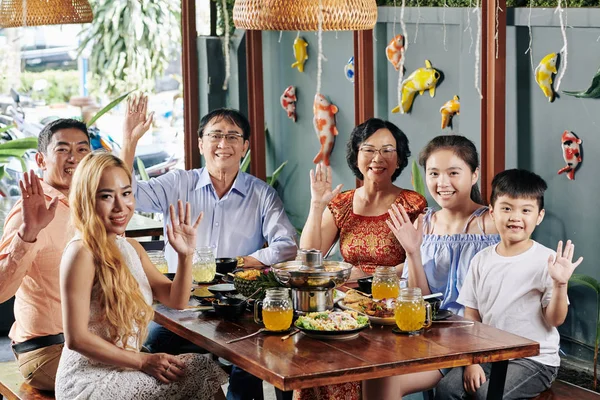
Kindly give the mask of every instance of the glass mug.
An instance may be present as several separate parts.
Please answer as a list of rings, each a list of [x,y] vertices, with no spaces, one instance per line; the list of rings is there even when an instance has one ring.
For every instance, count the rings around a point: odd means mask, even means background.
[[[373,299],[378,300],[386,298],[397,298],[400,291],[400,280],[397,275],[395,266],[380,266],[376,268],[372,283],[372,293]]]
[[[411,334],[418,334],[424,328],[429,328],[432,323],[431,305],[423,299],[420,288],[405,288],[400,290],[400,294],[396,301],[395,310],[395,321],[399,331],[403,333]]]
[[[254,309],[254,319],[257,324],[263,323],[265,327],[268,331],[285,331],[289,329],[291,325],[293,317],[293,311],[292,302],[287,288],[274,288],[272,289],[267,289],[264,300],[255,302]],[[262,312],[258,309],[262,304]]]
[[[162,272],[163,274],[168,273],[168,265],[164,255],[164,251],[160,250],[151,250],[146,252],[150,260],[161,274]]]
[[[192,268],[192,274],[194,281],[201,283],[206,283],[214,280],[216,273],[216,262],[211,247],[200,247],[194,252]]]

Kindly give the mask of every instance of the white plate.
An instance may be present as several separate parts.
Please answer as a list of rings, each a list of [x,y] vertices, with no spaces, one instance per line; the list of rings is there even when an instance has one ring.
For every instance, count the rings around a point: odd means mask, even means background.
[[[393,317],[387,318],[383,318],[371,316],[367,314],[363,313],[345,305],[343,301],[339,301],[337,304],[340,308],[345,310],[354,311],[358,313],[366,316],[369,318],[370,322],[375,324],[382,325],[395,325],[395,318]]]

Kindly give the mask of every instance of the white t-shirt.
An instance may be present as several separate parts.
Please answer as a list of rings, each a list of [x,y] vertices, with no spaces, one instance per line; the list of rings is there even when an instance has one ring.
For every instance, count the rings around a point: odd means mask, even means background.
[[[472,260],[469,272],[457,300],[462,305],[478,310],[483,323],[529,339],[540,343],[540,355],[528,358],[546,365],[560,366],[560,359],[558,353],[560,335],[557,329],[546,322],[542,309],[548,306],[552,295],[553,283],[547,269],[547,261],[550,255],[556,255],[554,251],[534,241],[532,247],[522,254],[511,257],[503,257],[496,252],[497,245],[491,246],[476,254]]]

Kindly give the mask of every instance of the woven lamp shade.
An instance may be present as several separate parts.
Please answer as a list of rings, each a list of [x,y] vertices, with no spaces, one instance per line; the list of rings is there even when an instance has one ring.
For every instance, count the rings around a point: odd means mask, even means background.
[[[24,8],[24,0],[0,0],[0,28],[45,25],[70,24],[88,23],[92,21],[93,17],[92,10],[87,0],[26,0]],[[25,17],[23,13],[25,7]]]
[[[319,24],[319,0],[236,0],[233,10],[233,18],[235,27],[250,30],[272,30],[317,31]],[[375,0],[321,0],[323,15],[322,27],[323,31],[344,30],[364,30],[373,29],[377,19],[377,6]]]

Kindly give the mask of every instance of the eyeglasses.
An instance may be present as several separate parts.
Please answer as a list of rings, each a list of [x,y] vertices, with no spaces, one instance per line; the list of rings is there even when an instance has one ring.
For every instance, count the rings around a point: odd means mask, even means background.
[[[389,146],[385,146],[379,149],[371,146],[364,146],[360,148],[359,147],[359,151],[363,153],[366,157],[371,159],[375,157],[376,153],[379,153],[383,158],[390,159],[394,157],[397,152],[396,148]]]
[[[205,135],[211,143],[219,143],[224,137],[226,141],[229,144],[233,145],[238,143],[240,139],[243,139],[243,136],[239,134],[229,134],[213,133],[209,133]]]

